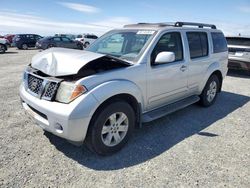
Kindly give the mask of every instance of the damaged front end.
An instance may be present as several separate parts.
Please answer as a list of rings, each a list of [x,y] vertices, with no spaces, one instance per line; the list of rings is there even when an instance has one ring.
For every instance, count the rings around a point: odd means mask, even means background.
[[[50,101],[56,101],[64,103],[68,103],[75,99],[87,91],[86,87],[82,85],[77,85],[76,81],[82,78],[99,73],[111,70],[118,69],[125,67],[131,66],[132,64],[122,60],[106,55],[98,54],[91,52],[86,52],[80,54],[74,51],[70,58],[68,52],[72,50],[66,49],[67,56],[57,49],[50,53],[40,54],[32,59],[32,63],[28,66],[24,73],[23,80],[24,86],[26,91],[32,95],[38,98]],[[63,55],[65,58],[61,59]],[[65,49],[61,50],[65,52]]]

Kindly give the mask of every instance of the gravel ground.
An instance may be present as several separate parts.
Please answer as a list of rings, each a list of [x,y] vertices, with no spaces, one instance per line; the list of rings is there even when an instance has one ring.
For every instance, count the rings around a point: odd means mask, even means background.
[[[225,79],[222,92],[213,106],[209,108],[202,108],[197,105],[193,105],[163,118],[145,125],[142,129],[137,130],[124,149],[120,152],[114,155],[106,157],[101,157],[89,152],[86,148],[73,146],[64,140],[44,132],[27,118],[20,104],[18,91],[24,67],[30,62],[32,56],[39,51],[31,50],[25,51],[12,49],[5,54],[0,54],[0,139],[0,187],[124,187],[242,187],[250,187],[250,103],[250,77],[231,72]]]

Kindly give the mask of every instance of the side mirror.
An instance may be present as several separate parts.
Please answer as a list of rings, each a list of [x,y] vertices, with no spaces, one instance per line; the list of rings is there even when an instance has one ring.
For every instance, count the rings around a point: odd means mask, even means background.
[[[155,63],[155,64],[159,64],[168,63],[175,61],[175,54],[172,52],[161,52],[156,56]]]

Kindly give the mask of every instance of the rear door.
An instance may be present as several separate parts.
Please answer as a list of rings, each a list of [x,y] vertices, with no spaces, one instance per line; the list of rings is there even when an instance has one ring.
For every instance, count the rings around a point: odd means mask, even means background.
[[[74,43],[75,42],[70,39],[66,37],[61,37],[63,47],[68,48],[76,48],[76,44]]]
[[[186,32],[186,36],[188,44],[189,50],[189,68],[188,81],[189,93],[190,91],[192,95],[193,94],[197,93],[199,89],[199,85],[205,73],[211,62],[211,58],[209,58],[210,54],[208,39],[208,32],[190,31]]]
[[[36,35],[31,34],[30,36],[29,34],[29,46],[31,47],[35,47],[36,42],[37,40],[36,39]]]

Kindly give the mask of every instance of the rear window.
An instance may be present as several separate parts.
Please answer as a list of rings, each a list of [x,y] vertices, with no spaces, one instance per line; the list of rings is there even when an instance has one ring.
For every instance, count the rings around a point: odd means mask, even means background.
[[[250,38],[240,38],[236,37],[238,38],[234,37],[227,37],[226,39],[228,44],[231,45],[235,45],[246,46],[250,46]]]
[[[224,52],[228,50],[227,46],[227,42],[223,34],[224,33],[211,33],[212,37],[213,45],[213,52],[216,53]]]
[[[208,54],[208,44],[207,33],[201,32],[187,32],[187,35],[189,46],[190,55],[191,59],[207,56]]]

